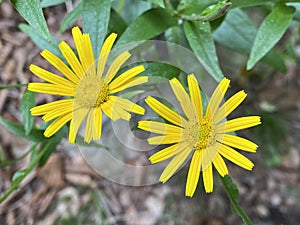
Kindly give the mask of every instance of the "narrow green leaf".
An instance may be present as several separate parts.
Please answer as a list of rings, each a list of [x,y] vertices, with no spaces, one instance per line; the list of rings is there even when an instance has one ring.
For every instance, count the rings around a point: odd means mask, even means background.
[[[51,6],[54,6],[68,1],[72,1],[70,0],[42,0],[41,3],[41,7],[43,8]]]
[[[0,86],[0,90],[11,89],[22,87],[24,87],[28,85],[29,84],[18,84],[14,85],[10,85],[4,86]]]
[[[39,33],[34,29],[26,24],[19,24],[19,28],[30,37],[35,44],[41,49],[46,49],[50,51],[56,55],[61,58],[63,58],[58,48],[58,44],[59,42],[56,38],[52,37],[48,40],[39,35]]]
[[[82,2],[79,2],[77,6],[70,12],[66,15],[61,24],[60,29],[60,33],[66,32],[64,31],[77,20],[82,14],[83,9],[83,5]]]
[[[255,26],[249,18],[242,10],[238,9],[233,9],[235,10],[230,10],[227,14],[225,19],[219,28],[214,32],[213,36],[216,41],[225,46],[233,50],[245,55],[249,55],[257,32],[257,30]],[[282,58],[279,54],[274,51],[270,51],[262,60],[262,62],[266,63],[278,70],[283,72],[287,70],[285,66]]]
[[[94,55],[97,57],[99,55],[100,49],[107,33],[107,30],[110,16],[111,2],[110,0],[83,0],[83,9],[82,20],[83,32],[89,34],[92,42]]]
[[[16,187],[17,188],[20,182],[24,179],[27,174],[28,171],[26,170],[22,170],[15,172],[12,178],[12,183],[11,185]]]
[[[178,25],[177,24],[177,20],[167,13],[164,9],[160,8],[156,8],[148,10],[141,15],[128,27],[120,38],[116,45],[116,46],[119,45],[132,42],[150,39],[160,34],[170,27]]]
[[[186,21],[184,24],[184,30],[187,38],[191,47],[199,59],[203,66],[208,72],[212,76],[218,81],[219,81],[223,78],[223,74],[219,66],[218,60],[214,43],[211,32],[209,23],[197,22],[190,22]]]
[[[230,176],[227,175],[223,177],[221,175],[220,178],[227,194],[231,202],[232,206],[234,210],[241,218],[246,225],[253,225],[252,221],[250,219],[241,207],[238,201],[238,189],[234,182],[232,180]]]
[[[148,1],[153,3],[163,8],[165,8],[165,5],[163,0],[148,0]]]
[[[110,19],[108,27],[108,33],[115,33],[121,36],[126,29],[127,28],[127,24],[126,23],[120,15],[113,9],[112,8],[110,15]]]
[[[17,0],[11,0],[12,5],[13,5],[20,14],[38,34],[42,37],[47,40],[50,40],[51,38],[43,13],[40,2],[40,0],[21,0],[23,1]]]
[[[274,45],[278,42],[285,32],[289,26],[291,22],[295,12],[295,7],[287,6],[281,3],[275,5],[274,9],[271,12],[264,20],[260,26],[257,33],[254,43],[252,47],[249,59],[247,63],[247,70],[252,69],[255,64],[267,53],[271,50]]]
[[[5,127],[11,132],[16,135],[24,138],[30,141],[37,142],[38,142],[42,141],[46,139],[43,134],[44,131],[33,128],[29,134],[27,136],[23,125],[5,120],[4,118],[0,116],[0,123]]]
[[[27,90],[25,90],[24,94],[21,101],[21,108],[20,106],[21,111],[21,115],[23,123],[24,123],[25,135],[28,135],[33,127],[34,119],[31,114],[29,110],[35,106],[35,93]]]

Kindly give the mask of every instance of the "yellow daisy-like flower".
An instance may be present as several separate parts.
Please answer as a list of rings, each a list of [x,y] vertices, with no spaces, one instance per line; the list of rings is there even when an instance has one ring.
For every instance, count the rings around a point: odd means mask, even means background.
[[[69,65],[68,67],[61,59],[46,49],[40,54],[61,73],[64,77],[55,74],[45,70],[35,65],[31,65],[30,69],[34,74],[48,83],[31,83],[27,86],[30,91],[62,96],[67,96],[68,98],[38,106],[31,109],[32,115],[37,116],[43,115],[44,121],[50,121],[55,119],[47,128],[44,133],[45,137],[50,137],[68,122],[70,121],[69,139],[70,143],[74,143],[79,127],[87,116],[84,140],[88,143],[93,140],[99,140],[102,132],[102,111],[111,119],[114,120],[120,119],[129,120],[131,116],[130,112],[140,114],[144,114],[144,109],[136,104],[126,99],[113,95],[128,88],[134,86],[144,83],[148,81],[148,76],[134,77],[145,70],[143,66],[137,66],[126,71],[117,77],[115,77],[120,68],[131,56],[129,52],[125,51],[114,59],[109,68],[105,72],[105,68],[109,53],[117,36],[114,32],[106,39],[101,50],[96,66],[90,38],[88,34],[82,34],[78,27],[73,27],[72,33],[77,51],[78,58],[69,45],[64,42],[59,43],[59,48],[63,56]]]
[[[256,144],[246,139],[229,134],[228,133],[255,126],[261,123],[259,116],[248,116],[225,121],[225,118],[245,99],[246,95],[244,91],[238,92],[220,106],[222,100],[228,88],[230,81],[224,78],[215,90],[207,106],[206,112],[204,114],[201,95],[197,80],[193,74],[188,76],[188,86],[190,95],[188,95],[181,83],[175,78],[169,81],[173,91],[180,104],[185,116],[178,114],[151,96],[147,97],[145,101],[153,110],[163,118],[172,124],[167,124],[154,121],[140,121],[138,127],[144,130],[156,133],[161,135],[148,138],[148,143],[152,145],[165,144],[171,144],[170,146],[159,151],[148,159],[153,163],[157,163],[167,159],[173,157],[166,167],[161,175],[159,180],[164,183],[171,177],[184,162],[193,151],[187,179],[185,195],[192,197],[195,192],[199,179],[201,169],[203,172],[203,178],[205,190],[208,193],[213,191],[213,179],[212,164],[221,176],[228,175],[228,170],[222,156],[226,158],[239,166],[251,171],[254,165],[251,161],[241,154],[233,149],[234,148],[249,152],[255,152],[257,148]]]

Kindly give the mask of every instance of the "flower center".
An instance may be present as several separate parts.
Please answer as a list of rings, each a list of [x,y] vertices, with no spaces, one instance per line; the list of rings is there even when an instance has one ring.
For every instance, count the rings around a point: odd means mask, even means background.
[[[98,107],[105,102],[109,100],[109,87],[106,83],[105,84],[103,79],[95,75],[87,75],[83,76],[78,85],[75,93],[74,100],[74,108],[82,108],[80,107],[89,108],[93,108]]]
[[[96,103],[96,107],[98,107],[105,102],[109,100],[109,88],[107,84],[104,84],[101,89],[98,95],[98,97]]]
[[[200,121],[199,126],[198,135],[198,139],[195,146],[195,150],[201,150],[205,149],[213,143],[215,139],[214,137],[215,135],[213,129],[212,122],[203,117]]]

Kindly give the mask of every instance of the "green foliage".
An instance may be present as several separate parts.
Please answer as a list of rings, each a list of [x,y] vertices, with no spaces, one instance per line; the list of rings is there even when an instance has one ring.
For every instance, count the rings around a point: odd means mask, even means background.
[[[195,53],[198,57],[200,61],[207,71],[218,81],[219,81],[223,78],[223,74],[218,64],[218,60],[215,47],[210,29],[210,24],[201,22],[184,22],[184,30],[187,38],[191,47]]]
[[[24,94],[21,101],[21,116],[24,124],[25,134],[26,135],[28,135],[33,127],[34,119],[31,114],[29,110],[35,106],[35,93],[27,90],[24,92]]]
[[[41,49],[46,49],[50,51],[61,58],[62,58],[62,56],[58,48],[58,41],[56,38],[52,37],[48,40],[41,36],[33,27],[29,26],[26,24],[20,24],[19,27],[23,32],[27,34],[36,45]]]
[[[35,128],[32,128],[29,134],[27,134],[23,125],[13,122],[8,121],[4,119],[4,118],[0,116],[0,123],[5,127],[11,132],[16,135],[26,139],[30,141],[37,142],[39,142],[45,140],[45,138],[43,135],[44,130],[39,130]]]
[[[163,0],[148,0],[148,1],[153,3],[163,8],[165,8],[165,5]]]
[[[92,42],[93,47],[93,51],[96,57],[98,56],[103,42],[106,35],[110,16],[111,5],[111,1],[109,0],[82,0],[83,2],[82,22],[83,28],[83,32],[88,33],[90,36]]]
[[[249,218],[243,210],[239,204],[238,200],[238,196],[239,194],[238,189],[235,183],[234,183],[229,175],[227,175],[223,177],[221,175],[220,178],[221,180],[225,190],[231,202],[232,206],[234,210],[241,218],[246,225],[253,225],[253,224]]]
[[[66,15],[61,24],[60,28],[60,32],[62,33],[66,31],[70,25],[71,25],[82,15],[83,7],[83,3],[81,2],[79,2],[77,6],[70,12]]]
[[[42,0],[41,3],[41,7],[43,8],[51,6],[53,6],[66,2],[71,0]]]
[[[250,19],[242,10],[238,9],[234,9],[227,14],[226,18],[220,27],[215,31],[213,36],[216,41],[223,45],[240,53],[245,55],[249,55],[256,36],[257,30],[253,23]],[[284,62],[281,56],[274,51],[269,52],[264,58],[263,57],[261,61],[266,63],[273,67],[273,68],[283,72],[286,71],[286,66],[285,68]]]
[[[247,64],[247,69],[252,69],[255,64],[278,42],[288,28],[291,21],[294,15],[295,11],[294,7],[288,6],[280,3],[275,5],[274,9],[271,12],[264,20],[259,28],[253,45],[251,50],[250,57]]]
[[[176,19],[169,14],[163,9],[159,8],[155,8],[148,11],[144,13],[140,16],[130,25],[128,27],[120,38],[118,42],[117,41],[117,45],[138,41],[150,39],[160,34],[170,27],[178,25],[177,24],[177,19]]]
[[[21,0],[23,1],[17,0],[11,0],[12,5],[13,5],[20,14],[29,24],[41,37],[47,40],[50,40],[51,38],[43,13],[40,2],[40,0]]]

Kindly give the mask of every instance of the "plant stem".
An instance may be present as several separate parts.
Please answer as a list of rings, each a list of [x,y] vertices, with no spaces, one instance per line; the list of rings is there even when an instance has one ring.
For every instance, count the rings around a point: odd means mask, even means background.
[[[246,225],[253,225],[253,223],[242,208],[241,207],[238,201],[237,197],[232,189],[231,185],[227,182],[226,182],[225,178],[220,176],[224,187],[227,194],[231,202],[232,206],[237,214],[238,214]]]

